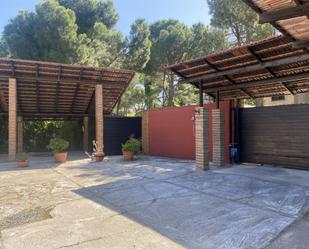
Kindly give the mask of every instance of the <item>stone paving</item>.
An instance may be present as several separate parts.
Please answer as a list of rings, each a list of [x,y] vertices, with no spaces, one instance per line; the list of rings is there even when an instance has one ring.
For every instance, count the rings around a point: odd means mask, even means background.
[[[195,169],[195,163],[191,161],[143,156],[133,162],[123,162],[121,157],[109,157],[102,163],[91,163],[86,159],[73,158],[69,162],[59,165],[50,160],[32,162],[31,168],[17,169],[14,164],[6,163],[0,164],[0,209],[1,249],[47,249],[70,248],[79,249],[106,248],[111,249],[142,248],[146,249],[159,248],[198,248],[202,249],[223,248],[305,248],[309,221],[307,213],[309,209],[309,172],[268,167],[246,166],[235,166],[228,168],[214,168],[206,172]]]

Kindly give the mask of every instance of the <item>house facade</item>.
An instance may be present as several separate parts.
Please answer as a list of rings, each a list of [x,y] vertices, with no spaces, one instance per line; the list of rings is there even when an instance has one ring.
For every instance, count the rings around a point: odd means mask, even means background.
[[[282,105],[301,104],[308,104],[309,102],[309,94],[307,93],[301,93],[303,94],[289,95],[284,95],[269,97],[257,99],[256,104],[256,106],[260,107],[263,106],[277,106]]]

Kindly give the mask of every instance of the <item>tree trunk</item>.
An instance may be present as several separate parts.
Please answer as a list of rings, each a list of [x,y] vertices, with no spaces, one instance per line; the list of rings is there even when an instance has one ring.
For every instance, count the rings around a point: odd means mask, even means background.
[[[145,81],[144,85],[145,93],[145,105],[147,110],[148,110],[152,107],[152,103],[151,88],[151,82],[147,81],[149,82]]]
[[[171,75],[169,80],[168,87],[168,91],[167,106],[169,107],[173,106],[173,102],[175,94],[174,83],[174,79],[173,75]]]
[[[120,111],[121,103],[121,97],[118,102],[116,111],[116,115],[119,115]]]

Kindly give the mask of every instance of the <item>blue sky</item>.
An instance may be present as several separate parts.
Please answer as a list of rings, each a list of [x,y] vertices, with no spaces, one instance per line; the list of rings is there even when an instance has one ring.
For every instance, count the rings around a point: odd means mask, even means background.
[[[179,20],[188,25],[191,25],[200,21],[206,24],[210,23],[210,17],[208,13],[208,8],[205,0],[114,0],[115,7],[120,17],[119,23],[117,25],[117,29],[126,34],[130,31],[130,26],[135,19],[140,18],[145,18],[148,22],[152,22],[161,19],[174,18]],[[0,15],[0,32],[2,32],[4,26],[8,23],[9,19],[15,16],[19,10],[34,10],[35,4],[40,0],[5,0],[1,2]]]

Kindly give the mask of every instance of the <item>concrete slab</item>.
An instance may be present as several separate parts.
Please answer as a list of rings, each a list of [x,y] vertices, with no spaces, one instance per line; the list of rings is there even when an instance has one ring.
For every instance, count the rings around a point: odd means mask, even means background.
[[[111,157],[100,163],[91,163],[87,160],[79,158],[60,165],[55,164],[51,161],[45,162],[36,162],[28,169],[16,169],[14,164],[0,164],[0,225],[9,220],[18,219],[25,222],[11,222],[12,226],[2,225],[0,245],[6,249],[73,248],[84,249],[101,248],[190,248],[194,249],[215,248],[293,248],[298,245],[302,248],[308,226],[309,192],[305,179],[309,180],[309,171],[300,173],[296,170],[286,170],[248,166],[237,166],[221,169],[215,169],[205,172],[196,169],[193,161],[151,157],[142,157],[132,162],[123,162],[121,157]],[[35,219],[36,210],[47,210],[51,210],[50,217]],[[24,212],[31,217],[23,217]],[[295,183],[294,177],[301,180]]]

